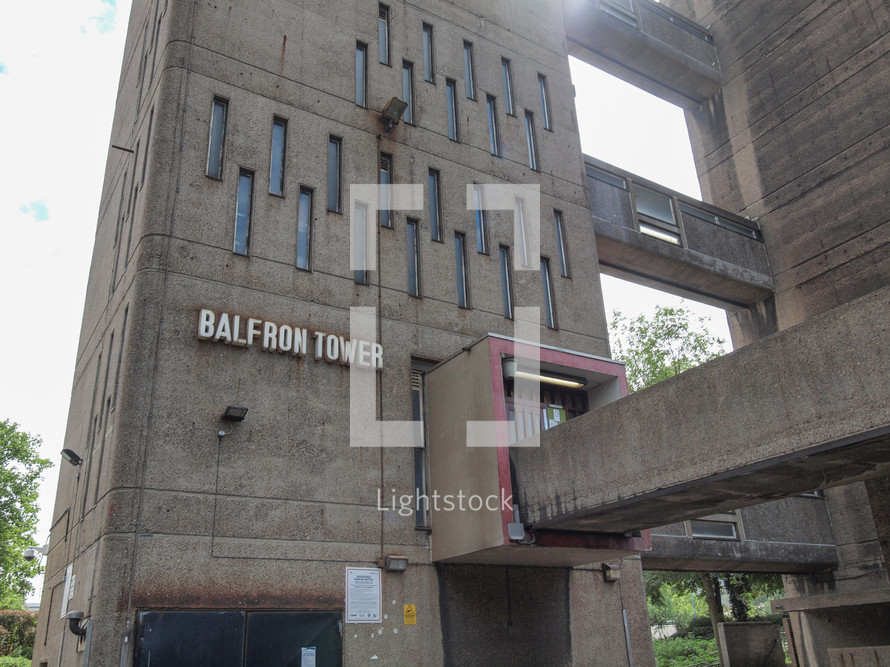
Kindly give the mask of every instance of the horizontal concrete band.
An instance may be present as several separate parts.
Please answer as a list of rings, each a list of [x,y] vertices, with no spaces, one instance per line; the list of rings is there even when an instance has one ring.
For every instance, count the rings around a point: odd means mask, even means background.
[[[885,288],[693,370],[598,409],[542,434],[540,448],[516,448],[512,452],[523,521],[534,528],[620,532],[644,529],[888,473],[890,469],[890,354],[887,331],[890,288]]]

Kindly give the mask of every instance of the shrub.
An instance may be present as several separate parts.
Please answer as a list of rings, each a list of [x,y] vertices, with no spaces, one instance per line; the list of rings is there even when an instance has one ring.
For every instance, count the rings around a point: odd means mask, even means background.
[[[678,667],[690,665],[717,663],[719,659],[716,643],[713,639],[709,640],[702,639],[673,637],[666,639],[653,641],[657,667]]]
[[[13,610],[0,610],[0,657],[0,667],[6,667],[6,663],[1,662],[3,658],[8,657],[22,658],[26,660],[26,664],[30,664],[37,624],[37,614],[33,612]],[[18,663],[8,663],[13,665]]]
[[[0,667],[30,667],[32,661],[28,658],[22,657],[0,656]]]
[[[714,639],[714,634],[710,619],[707,617],[698,617],[688,621],[687,623],[678,628],[677,636],[683,638]]]

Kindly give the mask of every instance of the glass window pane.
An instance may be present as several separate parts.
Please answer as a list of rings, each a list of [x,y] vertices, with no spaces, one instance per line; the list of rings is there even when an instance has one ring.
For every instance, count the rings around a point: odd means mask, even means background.
[[[310,269],[311,231],[312,221],[312,191],[305,189],[301,189],[300,194],[298,217],[297,240],[297,257],[296,264],[297,268],[308,270]]]
[[[423,55],[424,77],[425,81],[434,82],[434,77],[433,42],[433,29],[431,25],[427,24],[423,24]]]
[[[466,264],[466,259],[465,240],[463,234],[455,233],[455,253],[456,267],[458,302],[459,307],[464,308],[468,307],[467,273]]]
[[[417,222],[413,220],[409,220],[406,225],[406,238],[407,258],[408,280],[408,292],[413,296],[419,296],[419,281],[417,233]]]
[[[360,106],[367,107],[367,92],[366,88],[367,78],[367,45],[358,42],[356,46],[355,79],[355,103]]]
[[[451,140],[458,141],[458,135],[456,97],[456,82],[450,79],[446,81],[446,98],[448,122],[448,135]]]
[[[544,306],[545,321],[548,328],[555,328],[555,314],[550,274],[549,259],[545,258],[541,258],[541,271],[543,288]]]
[[[500,267],[500,271],[502,287],[503,311],[505,317],[512,319],[513,315],[513,308],[512,285],[510,270],[510,260],[508,248],[501,246],[499,250]]]
[[[403,120],[407,123],[414,124],[414,98],[413,75],[413,64],[408,62],[403,62],[402,82],[403,88],[402,94],[403,100],[408,105],[403,115]]]
[[[473,45],[468,42],[464,42],[464,56],[466,92],[467,98],[475,100],[475,87],[474,74],[473,51]]]
[[[519,256],[520,262],[522,266],[529,266],[526,232],[524,214],[524,202],[518,198],[515,202],[515,236],[517,237]]]
[[[327,207],[329,211],[339,212],[341,207],[340,188],[340,180],[341,140],[336,137],[329,137],[328,158],[327,201]]]
[[[275,119],[273,123],[272,134],[270,166],[270,194],[283,196],[284,188],[284,177],[286,142],[286,121],[282,119]]]
[[[213,104],[208,151],[208,156],[206,174],[213,178],[222,179],[222,172],[227,109],[227,102],[219,98],[215,98]]]
[[[367,237],[367,209],[365,205],[358,204],[354,210],[355,220],[353,226],[353,258],[354,282],[361,284],[368,284]]]
[[[642,214],[663,222],[673,225],[676,225],[674,217],[671,199],[668,195],[662,194],[641,186],[634,185],[634,192],[637,211]]]
[[[490,151],[492,155],[500,156],[498,130],[496,110],[496,101],[494,97],[488,95],[487,100],[487,104],[490,144]]]
[[[703,521],[701,520],[692,520],[690,523],[693,537],[699,537],[725,539],[738,539],[737,529],[735,523],[729,522]]]
[[[529,164],[530,168],[537,171],[538,169],[538,165],[533,114],[529,112],[526,112],[525,117],[526,133],[528,156]]]
[[[508,59],[502,58],[502,71],[505,103],[506,113],[510,115],[514,115],[514,109],[512,83],[512,77],[511,64]]]
[[[566,250],[565,231],[564,232],[563,216],[561,212],[555,210],[554,215],[554,219],[557,243],[558,256],[560,267],[560,274],[565,277],[569,277],[569,270]]]
[[[432,240],[441,241],[441,231],[439,222],[440,212],[439,172],[434,170],[429,170],[429,191],[431,236]]]
[[[544,75],[538,74],[539,92],[543,127],[549,130],[551,127],[548,95],[546,78]]]
[[[239,178],[239,182],[237,198],[234,246],[233,251],[238,254],[247,255],[248,249],[252,204],[253,172],[241,171]]]
[[[474,200],[475,220],[477,244],[477,252],[487,254],[487,216],[484,206],[482,186],[474,186]]]
[[[387,65],[390,63],[389,48],[389,8],[382,4],[379,7],[378,28],[379,62]]]
[[[381,154],[379,160],[379,222],[381,226],[388,227],[393,227],[390,198],[391,196],[392,170],[392,156],[385,154]]]

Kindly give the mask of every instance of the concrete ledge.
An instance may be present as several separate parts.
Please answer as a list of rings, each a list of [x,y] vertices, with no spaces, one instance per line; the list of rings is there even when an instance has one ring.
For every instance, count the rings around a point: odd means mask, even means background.
[[[513,448],[517,487],[514,492],[520,503],[523,522],[535,528],[621,532],[654,527],[890,472],[890,339],[887,314],[890,310],[890,288],[884,288],[735,352],[591,412],[541,434],[539,448]]]
[[[846,593],[814,595],[798,598],[790,598],[771,600],[771,607],[773,612],[795,612],[846,607],[857,607],[865,605],[882,604],[890,603],[890,588],[875,588],[852,593]]]

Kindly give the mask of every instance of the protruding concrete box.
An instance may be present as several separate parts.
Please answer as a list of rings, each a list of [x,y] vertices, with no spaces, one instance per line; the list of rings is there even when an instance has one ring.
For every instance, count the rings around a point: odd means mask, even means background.
[[[650,543],[648,532],[632,537],[594,532],[560,531],[558,525],[530,534],[521,523],[512,500],[517,490],[510,451],[512,447],[537,446],[539,433],[594,406],[612,402],[627,393],[624,365],[610,360],[543,346],[539,347],[491,334],[435,367],[426,375],[430,480],[429,497],[432,532],[432,555],[434,562],[528,565],[569,566],[612,559],[649,549]],[[529,380],[535,374],[541,380]]]

